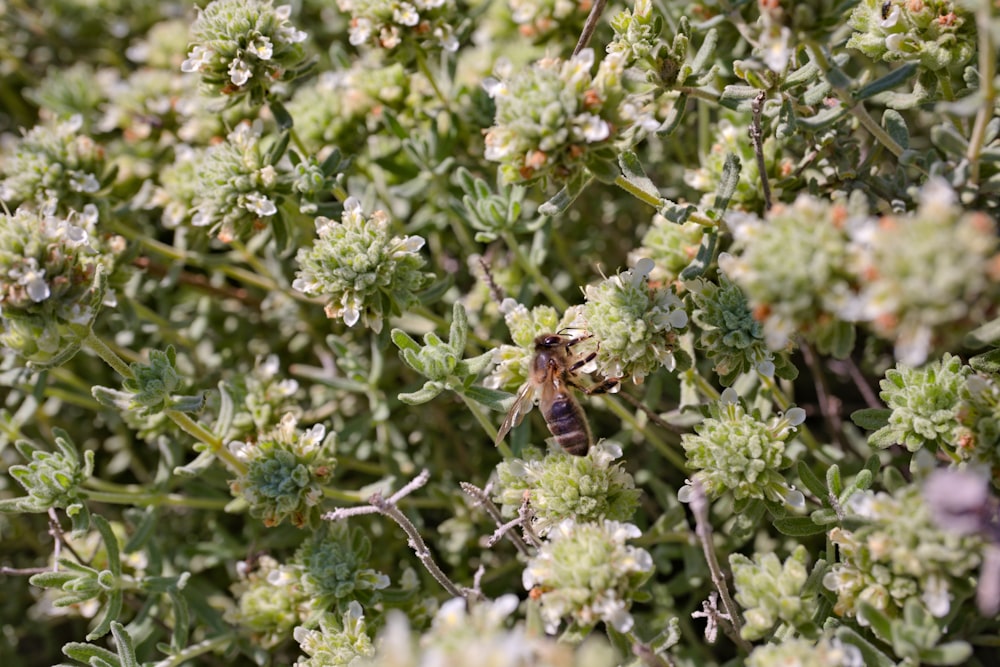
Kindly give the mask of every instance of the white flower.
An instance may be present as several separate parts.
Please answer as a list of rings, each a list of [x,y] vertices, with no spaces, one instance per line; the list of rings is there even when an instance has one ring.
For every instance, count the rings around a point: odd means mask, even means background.
[[[210,49],[201,45],[195,45],[189,53],[187,59],[182,62],[181,67],[181,71],[186,72],[196,72],[208,67],[211,63],[212,57],[216,54]]]
[[[241,87],[248,82],[251,77],[251,71],[249,65],[241,58],[235,58],[230,64],[228,70],[231,82],[235,85]]]

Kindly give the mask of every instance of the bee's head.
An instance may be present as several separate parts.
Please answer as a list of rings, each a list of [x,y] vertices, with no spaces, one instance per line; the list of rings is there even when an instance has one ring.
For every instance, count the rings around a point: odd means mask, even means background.
[[[566,345],[570,339],[566,336],[558,334],[549,333],[540,335],[535,340],[535,346],[539,349],[550,349]]]

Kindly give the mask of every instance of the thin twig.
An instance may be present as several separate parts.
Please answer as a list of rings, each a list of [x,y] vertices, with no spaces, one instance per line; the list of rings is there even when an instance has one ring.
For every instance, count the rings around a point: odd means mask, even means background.
[[[749,130],[749,134],[753,145],[764,199],[765,211],[769,211],[772,207],[771,194],[763,150],[763,133],[761,121],[763,104],[767,95],[766,91],[760,91],[751,104],[752,120]]]
[[[530,505],[530,494],[525,493],[523,500],[518,512],[523,534],[526,541],[536,548],[541,546],[542,540],[532,528],[532,521],[535,515]]]
[[[460,482],[461,489],[474,500],[474,506],[482,507],[490,517],[498,526],[487,546],[492,546],[505,535],[509,538],[519,552],[525,555],[529,555],[529,548],[516,532],[505,533],[507,529],[499,509],[489,498],[485,489],[480,489],[471,483]],[[519,517],[516,521],[520,521]]]
[[[597,0],[591,10],[588,16],[580,37],[578,42],[572,54],[574,56],[581,52],[588,44],[595,30],[607,3],[607,0]]]
[[[691,484],[692,492],[689,504],[694,515],[696,525],[695,532],[702,545],[713,583],[721,598],[727,622],[720,625],[724,632],[740,649],[747,653],[753,649],[749,642],[740,636],[740,629],[739,612],[731,596],[723,573],[719,565],[713,544],[712,530],[709,518],[709,504],[702,485],[696,480]]]
[[[864,375],[850,356],[842,361],[845,365],[852,380],[855,384],[864,399],[867,406],[874,409],[880,409],[885,407],[873,390]]]
[[[424,469],[420,474],[388,498],[383,497],[381,493],[376,493],[368,498],[369,505],[350,508],[340,508],[323,515],[325,520],[335,521],[354,516],[376,513],[382,514],[396,522],[408,536],[408,543],[426,569],[448,593],[455,597],[461,597],[467,600],[476,599],[482,596],[477,590],[460,587],[451,581],[435,562],[430,551],[416,527],[402,511],[397,507],[397,503],[406,496],[425,485],[430,477],[429,470]]]
[[[831,435],[835,439],[842,450],[852,449],[843,434],[843,422],[840,416],[840,400],[829,392],[823,367],[818,357],[807,343],[801,342],[801,348],[804,359],[811,371],[820,411],[826,423]]]

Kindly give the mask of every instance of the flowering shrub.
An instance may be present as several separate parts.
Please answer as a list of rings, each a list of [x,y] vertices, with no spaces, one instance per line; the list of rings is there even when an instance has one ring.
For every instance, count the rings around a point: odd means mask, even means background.
[[[998,665],[1000,594],[1000,77],[997,66],[1000,7],[984,0],[878,0],[795,2],[524,0],[167,0],[54,0],[0,5],[0,649],[2,665],[295,665],[299,667],[449,665],[847,666]]]

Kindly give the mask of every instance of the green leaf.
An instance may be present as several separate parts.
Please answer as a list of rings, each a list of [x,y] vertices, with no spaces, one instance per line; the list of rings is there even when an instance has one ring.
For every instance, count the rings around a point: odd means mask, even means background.
[[[1000,375],[1000,349],[995,349],[988,352],[972,357],[969,361],[969,365],[978,372],[990,375]]]
[[[62,648],[63,654],[72,659],[90,665],[94,665],[93,659],[101,660],[111,665],[119,665],[121,664],[117,656],[109,650],[90,644],[79,642],[71,642],[66,644]]]
[[[872,431],[876,431],[888,425],[892,410],[883,408],[869,408],[855,411],[850,416],[853,423],[864,430]]]
[[[661,199],[661,195],[655,185],[647,176],[636,154],[631,149],[623,152],[618,156],[619,166],[621,167],[622,175],[632,186],[646,194],[650,197],[657,200]]]
[[[559,192],[546,202],[539,206],[538,211],[539,215],[553,217],[565,212],[593,180],[594,176],[589,173],[581,172],[573,177]]]
[[[778,531],[785,535],[795,537],[801,537],[813,535],[825,532],[827,527],[818,525],[809,517],[787,517],[774,520],[773,525]]]
[[[835,496],[839,497],[843,490],[843,485],[840,468],[837,464],[833,464],[827,469],[826,480],[826,486],[829,492]]]
[[[111,631],[117,645],[118,653],[122,667],[139,667],[139,663],[136,657],[134,643],[133,639],[122,624],[114,621],[111,625]]]
[[[271,100],[268,105],[278,127],[283,132],[292,129],[294,122],[292,117],[285,106],[279,100]]]
[[[860,101],[882,92],[895,88],[909,79],[917,72],[919,66],[915,63],[908,63],[865,86],[854,94],[854,100]],[[846,86],[837,86],[842,88]]]
[[[739,158],[733,153],[728,153],[725,158],[722,172],[719,184],[717,188],[713,207],[720,216],[728,207],[730,200],[738,185],[741,169],[741,164]]]
[[[909,132],[904,118],[896,111],[892,109],[887,109],[883,115],[883,125],[892,139],[904,149],[909,148]]]
[[[964,342],[966,346],[973,348],[978,348],[993,344],[1000,340],[1000,318],[996,318],[978,327],[968,334]]]
[[[120,590],[114,590],[109,596],[102,609],[102,616],[96,627],[85,636],[88,641],[92,641],[105,635],[109,630],[113,622],[116,622],[118,617],[121,612],[123,604],[123,592]],[[96,514],[94,518],[99,518]]]
[[[100,534],[105,545],[108,562],[108,568],[115,578],[120,578],[122,573],[118,540],[114,534],[108,521],[102,516],[94,514],[92,518],[97,529]]]
[[[710,228],[705,231],[702,237],[698,252],[695,257],[688,266],[683,269],[679,275],[681,280],[690,280],[702,276],[715,260],[715,257],[718,245],[718,232],[716,228]]]
[[[826,486],[812,470],[805,461],[800,460],[797,464],[797,472],[799,479],[802,483],[811,493],[822,501],[825,501],[829,492]]]
[[[878,637],[886,641],[890,641],[893,636],[892,627],[892,623],[888,616],[867,602],[859,601],[858,616],[860,621],[862,619],[869,625]]]
[[[439,383],[428,381],[424,385],[420,390],[410,393],[401,393],[396,397],[402,402],[411,405],[417,405],[428,402],[440,394],[444,389]]]

